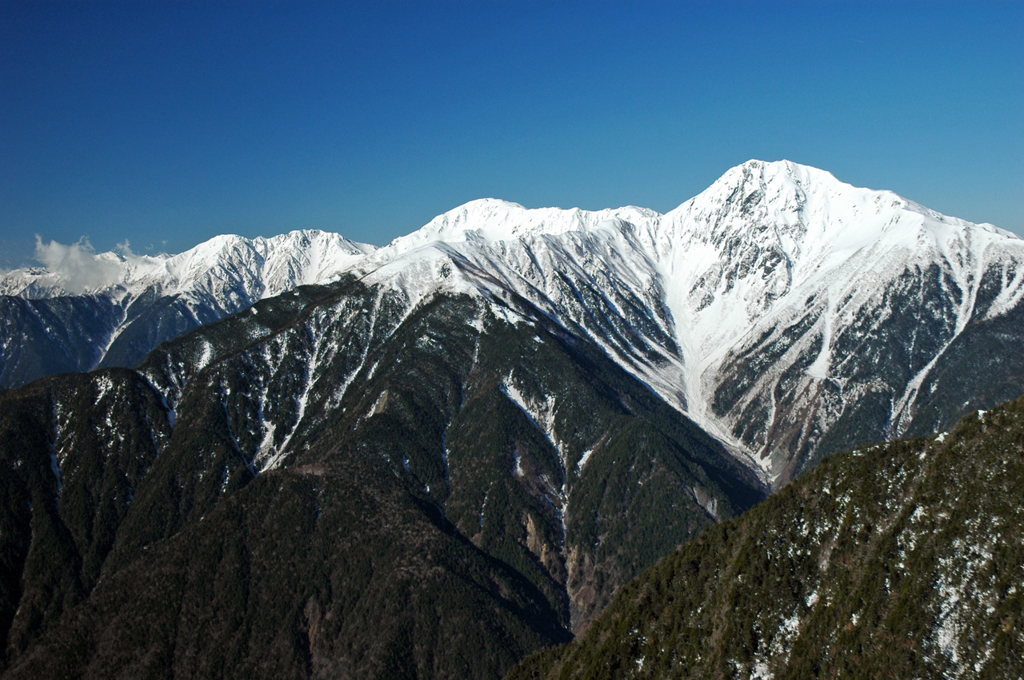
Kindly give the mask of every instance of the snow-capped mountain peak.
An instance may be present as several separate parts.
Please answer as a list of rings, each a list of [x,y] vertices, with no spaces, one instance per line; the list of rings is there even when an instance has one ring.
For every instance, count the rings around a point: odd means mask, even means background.
[[[1014,308],[1024,297],[1024,240],[992,227],[946,217],[890,192],[853,187],[820,170],[787,161],[767,162],[753,160],[731,169],[708,189],[666,214],[630,207],[597,211],[537,209],[491,199],[471,202],[437,218],[417,232],[394,241],[357,265],[373,280],[398,282],[415,299],[438,291],[439,272],[456,272],[445,286],[462,290],[502,288],[516,293],[553,316],[582,329],[621,364],[719,438],[759,460],[767,475],[778,479],[799,450],[810,451],[842,414],[880,385],[860,369],[867,345],[882,363],[894,352],[914,354],[882,390],[892,390],[886,427],[898,435],[910,425],[921,388],[941,356],[975,318],[992,318]],[[995,286],[996,295],[978,294]]]
[[[151,287],[164,295],[212,293],[226,282],[241,286],[253,300],[278,294],[299,285],[328,282],[337,278],[355,262],[375,250],[374,246],[354,242],[338,234],[316,230],[301,230],[267,238],[261,237],[250,239],[235,235],[219,235],[185,252],[174,255],[138,255],[125,248],[118,252],[95,253],[80,244],[69,246],[51,245],[39,247],[60,247],[67,251],[58,259],[51,258],[48,267],[25,268],[10,272],[0,279],[0,294],[39,299],[82,294],[137,295]]]
[[[632,206],[594,211],[580,209],[544,208],[529,209],[517,203],[489,198],[470,201],[436,217],[423,227],[409,235],[397,238],[381,250],[377,259],[394,257],[429,243],[441,241],[450,243],[467,241],[494,243],[544,235],[555,235],[573,231],[587,232],[610,220],[637,223],[659,218],[659,214],[651,210]]]
[[[234,235],[219,236],[180,254],[152,256],[133,254],[125,243],[120,252],[94,253],[86,241],[69,246],[39,243],[38,254],[47,267],[16,270],[0,278],[0,317],[5,331],[0,339],[0,387],[15,386],[55,372],[80,371],[108,365],[133,366],[160,343],[194,328],[240,311],[256,302],[306,284],[323,284],[336,280],[375,248],[354,242],[334,233],[313,230],[292,232],[269,238],[248,239]]]

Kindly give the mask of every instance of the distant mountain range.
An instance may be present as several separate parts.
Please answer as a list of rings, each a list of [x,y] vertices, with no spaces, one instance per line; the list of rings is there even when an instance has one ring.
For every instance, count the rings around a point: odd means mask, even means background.
[[[852,188],[819,169],[753,160],[728,172],[708,190],[665,215],[636,207],[597,211],[526,208],[492,199],[471,202],[378,250],[321,232],[296,232],[272,239],[219,238],[167,259],[103,255],[103,284],[83,291],[81,272],[20,270],[0,281],[0,323],[5,386],[68,370],[0,394],[0,461],[6,486],[0,519],[0,629],[5,677],[148,675],[188,677],[500,677],[527,654],[582,634],[626,582],[712,525],[740,514],[835,451],[948,429],[963,415],[1024,394],[1024,241],[994,227],[947,218],[888,192]]]
[[[176,256],[128,256],[107,252],[53,271],[37,268],[15,270],[0,278],[0,388],[20,385],[53,373],[86,371],[109,366],[135,366],[156,346],[194,328],[248,308],[256,301],[308,284],[333,281],[361,257],[373,250],[373,246],[355,243],[335,234],[316,231],[300,231],[270,238],[245,239],[237,236],[220,236]]]

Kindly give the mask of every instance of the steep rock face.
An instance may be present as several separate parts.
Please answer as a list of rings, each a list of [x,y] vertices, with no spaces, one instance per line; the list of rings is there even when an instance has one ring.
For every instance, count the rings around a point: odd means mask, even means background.
[[[571,329],[559,325],[524,300],[446,261],[430,294],[409,296],[409,286],[347,280],[330,287],[302,287],[164,345],[138,368],[52,378],[3,394],[6,438],[0,451],[11,491],[3,522],[17,528],[5,554],[6,677],[28,677],[71,671],[86,677],[170,672],[176,676],[401,677],[499,677],[528,652],[565,640],[601,610],[622,583],[704,528],[747,508],[765,495],[755,476],[713,440]]]
[[[837,454],[745,515],[712,528],[625,587],[585,635],[569,645],[534,656],[509,675],[510,680],[525,678],[766,677],[882,677],[896,670],[901,677],[1017,678],[1024,669],[1024,551],[1019,535],[1024,506],[1024,398],[965,418],[950,433]]]
[[[354,262],[373,250],[371,246],[352,242],[338,235],[317,231],[298,231],[271,238],[246,239],[236,236],[221,236],[178,255],[153,257],[108,253],[92,256],[88,264],[65,270],[28,269],[11,272],[0,281],[0,388],[20,385],[55,372],[79,372],[107,366],[134,366],[161,342],[249,307],[253,303],[301,285],[334,281]]]

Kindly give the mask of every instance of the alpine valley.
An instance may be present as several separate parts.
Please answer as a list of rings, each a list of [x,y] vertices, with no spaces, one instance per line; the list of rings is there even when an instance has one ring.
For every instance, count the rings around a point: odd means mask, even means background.
[[[850,543],[814,583],[800,576],[796,628],[817,616],[815,645],[835,635],[804,589],[831,603],[860,596],[861,563],[892,526],[907,526],[908,499],[940,472],[933,444],[898,444],[864,453],[873,444],[948,430],[963,416],[1024,394],[1024,241],[999,229],[943,216],[894,194],[850,187],[823,171],[787,162],[751,161],[730,170],[706,191],[665,215],[634,207],[600,211],[537,209],[490,199],[468,203],[379,249],[322,232],[297,232],[269,239],[220,237],[174,257],[93,256],[87,286],[79,270],[17,270],[0,279],[0,379],[0,484],[0,670],[4,677],[214,677],[499,678],[530,653],[573,639],[627,641],[599,658],[639,674],[648,644],[597,617],[626,583],[684,543],[686,555],[768,549],[756,540],[771,527],[823,541],[852,513],[867,516],[870,550]],[[740,635],[735,660],[715,655],[702,672],[760,676],[804,663],[791,654],[790,609],[748,616],[742,606],[765,595],[729,600],[739,633],[701,623],[709,654]],[[1003,616],[974,649],[1020,649],[1021,622],[984,597],[947,632],[942,590],[923,673],[988,667],[958,631],[978,617]],[[1000,415],[941,450],[1003,480],[980,438],[1002,436],[1013,420]],[[959,553],[932,552],[927,566],[966,603]],[[810,519],[779,503],[826,488],[849,502],[814,502]],[[871,591],[870,610],[852,602],[843,613],[878,618],[894,601]],[[882,475],[892,483],[864,491],[884,512],[843,491]],[[566,657],[549,654],[522,673],[567,672]],[[998,483],[993,502],[1020,508],[1020,486]],[[1018,548],[997,570],[1024,590]],[[613,606],[620,619],[648,586],[630,585]],[[700,580],[684,588],[726,595],[726,581]],[[747,572],[725,560],[714,578]],[[840,454],[805,476],[824,456],[857,447],[861,455]],[[989,506],[964,500],[983,524]],[[932,498],[924,512],[956,514]],[[662,588],[683,588],[673,570]],[[660,668],[684,668],[669,654]],[[1013,514],[998,504],[998,523]],[[856,571],[849,584],[836,569]]]

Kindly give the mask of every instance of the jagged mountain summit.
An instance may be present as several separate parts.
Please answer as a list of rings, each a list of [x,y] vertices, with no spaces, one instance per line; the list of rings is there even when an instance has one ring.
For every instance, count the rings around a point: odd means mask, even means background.
[[[374,250],[373,246],[353,242],[339,235],[320,231],[296,231],[275,237],[248,239],[237,236],[219,236],[174,257],[107,253],[65,259],[64,266],[49,270],[41,268],[14,270],[0,280],[0,387],[17,386],[51,373],[84,371],[106,366],[134,366],[157,345],[191,329],[248,308],[253,303],[303,285],[336,281],[355,261]]]

